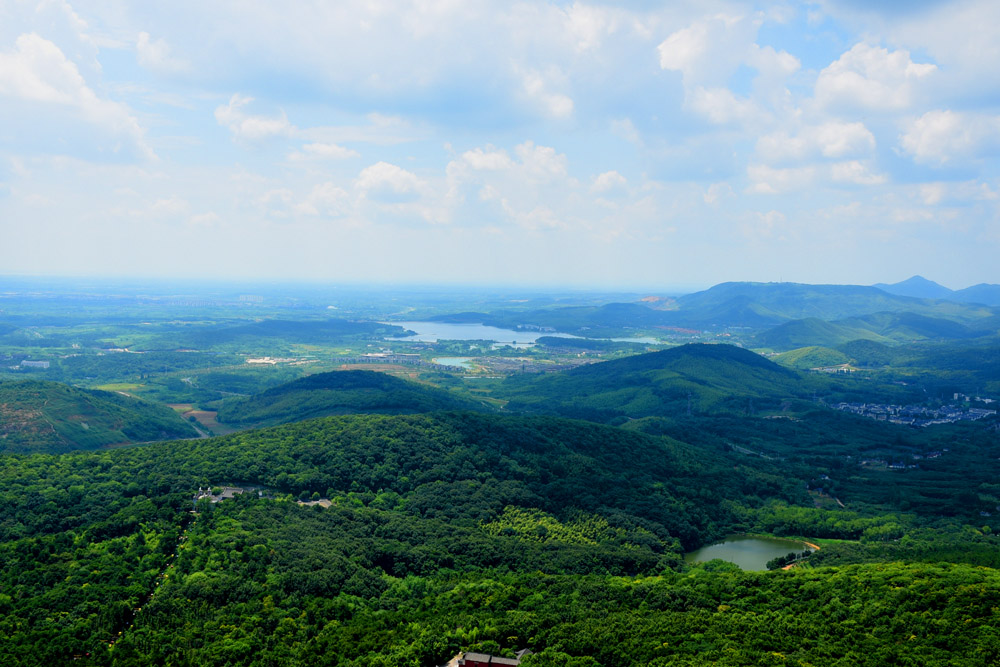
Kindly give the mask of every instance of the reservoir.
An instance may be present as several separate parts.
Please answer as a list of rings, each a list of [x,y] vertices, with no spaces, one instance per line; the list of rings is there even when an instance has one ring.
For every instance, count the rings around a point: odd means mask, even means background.
[[[415,332],[415,335],[386,339],[389,340],[415,342],[437,342],[441,340],[478,340],[491,341],[503,344],[514,344],[518,346],[531,346],[541,337],[580,338],[569,334],[550,332],[512,330],[474,323],[452,323],[425,321],[399,321],[383,323],[399,326]],[[657,339],[649,337],[596,339],[647,344],[658,344]]]
[[[466,357],[440,357],[432,359],[432,362],[441,365],[458,367],[468,369],[473,366],[469,363],[472,358]]]
[[[719,559],[735,564],[744,570],[766,570],[766,563],[775,558],[786,555],[791,552],[801,552],[812,548],[800,541],[770,537],[730,536],[719,542],[701,548],[685,555],[685,561],[691,564]]]

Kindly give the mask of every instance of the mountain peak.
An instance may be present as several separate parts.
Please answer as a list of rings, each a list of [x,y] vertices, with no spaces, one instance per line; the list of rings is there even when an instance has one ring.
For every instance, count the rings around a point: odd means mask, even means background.
[[[910,278],[900,282],[892,284],[878,283],[873,286],[891,294],[920,298],[943,299],[947,298],[952,294],[952,290],[922,276],[916,274]]]

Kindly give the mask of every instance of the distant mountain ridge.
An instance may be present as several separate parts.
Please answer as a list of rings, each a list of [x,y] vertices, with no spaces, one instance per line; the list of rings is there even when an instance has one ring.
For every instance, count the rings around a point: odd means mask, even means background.
[[[629,329],[650,330],[665,327],[710,328],[738,327],[765,329],[795,320],[814,319],[830,322],[882,313],[912,313],[918,316],[969,324],[998,314],[979,303],[1000,305],[1000,286],[983,285],[955,292],[922,278],[916,277],[898,286],[898,293],[893,292],[894,286],[824,285],[793,283],[727,282],[661,303],[646,297],[642,302],[550,308],[524,312],[460,313],[435,317],[437,321],[485,324],[504,328],[541,327],[588,337],[603,337]],[[995,299],[991,296],[995,286],[997,293]],[[946,299],[929,295],[947,295]],[[658,305],[655,309],[646,304]]]
[[[892,284],[878,283],[872,286],[888,293],[903,296],[947,300],[962,303],[978,303],[990,306],[1000,306],[1000,285],[994,284],[982,283],[959,290],[953,290],[920,276],[916,275],[906,280]]]

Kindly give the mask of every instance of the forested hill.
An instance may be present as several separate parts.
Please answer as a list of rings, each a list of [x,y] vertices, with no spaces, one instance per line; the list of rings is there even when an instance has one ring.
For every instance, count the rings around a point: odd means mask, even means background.
[[[911,313],[876,313],[869,315],[830,322],[812,318],[790,321],[757,335],[756,340],[758,345],[780,350],[786,350],[807,346],[818,346],[835,347],[856,340],[870,340],[887,344],[934,340],[966,340],[996,332],[991,326],[996,319],[989,317],[978,322],[976,329],[948,319],[928,317]]]
[[[218,413],[218,421],[245,426],[275,425],[324,416],[363,413],[392,414],[420,413],[441,410],[483,410],[482,404],[461,398],[445,390],[404,380],[387,374],[370,371],[354,370],[314,374],[270,389],[254,396],[227,400]]]
[[[195,437],[199,435],[173,411],[168,408],[116,393],[81,389],[55,382],[28,380],[0,381],[0,452],[54,452],[78,449],[92,449],[111,444]]]
[[[517,376],[506,380],[500,392],[510,399],[507,408],[515,411],[546,412],[601,421],[622,417],[666,416],[684,414],[689,408],[700,413],[745,410],[748,400],[778,401],[789,398],[806,397],[825,379],[804,376],[774,363],[755,353],[731,345],[690,344],[670,349],[586,366],[562,373],[539,376]]]
[[[465,412],[391,416],[361,415],[323,418],[202,441],[172,443],[120,453],[117,462],[137,477],[152,476],[179,485],[222,480],[254,483],[299,496],[304,494],[397,493],[409,512],[425,517],[489,520],[509,505],[536,509],[565,517],[574,510],[605,515],[624,528],[651,531],[666,544],[678,539],[687,548],[731,528],[725,499],[751,504],[760,498],[801,499],[797,483],[741,469],[737,472],[727,460],[678,442],[584,422],[546,417],[500,416]]]
[[[764,502],[803,493],[800,482],[773,477],[675,442],[584,422],[463,413],[427,415],[333,417],[216,438],[96,452],[0,457],[0,661],[4,666],[194,664],[377,667],[442,664],[462,649],[510,655],[520,647],[535,651],[523,667],[689,667],[693,665],[994,665],[999,657],[1000,578],[994,569],[959,564],[889,563],[773,573],[744,573],[716,560],[685,573],[679,551],[728,531],[762,529],[758,522],[778,512],[809,518],[810,527],[846,522],[879,529],[881,520]],[[194,488],[235,483],[263,485],[216,504],[200,500],[191,513]],[[964,530],[963,541],[996,550],[990,534]],[[331,505],[299,506],[292,496],[330,498]]]

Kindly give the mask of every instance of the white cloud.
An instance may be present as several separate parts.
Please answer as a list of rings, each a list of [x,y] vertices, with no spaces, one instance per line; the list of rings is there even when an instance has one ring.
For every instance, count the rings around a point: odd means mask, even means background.
[[[785,78],[797,72],[801,67],[799,59],[786,51],[777,51],[771,46],[760,47],[756,44],[751,44],[747,58],[747,63],[756,69],[763,75],[769,77]]]
[[[757,125],[771,121],[775,112],[784,112],[790,97],[785,82],[801,68],[801,62],[790,53],[756,43],[757,33],[764,20],[762,15],[740,16],[717,14],[694,22],[668,36],[657,48],[660,69],[681,72],[686,108],[704,116],[712,123],[721,125],[736,124]],[[749,94],[738,94],[729,88],[731,78],[742,67],[756,71]]]
[[[120,152],[122,139],[126,141],[144,158],[151,159],[156,157],[145,141],[144,132],[126,106],[113,101],[102,99],[88,86],[75,64],[69,60],[56,44],[33,33],[19,35],[13,52],[0,53],[0,95],[28,103],[38,103],[51,107],[73,110],[81,120],[110,134],[113,142],[110,147],[113,152]]]
[[[878,185],[888,182],[888,177],[884,174],[873,173],[866,164],[861,161],[854,160],[835,163],[830,166],[831,179],[835,182],[869,186]]]
[[[624,188],[627,183],[626,178],[616,171],[612,170],[600,174],[594,178],[590,189],[592,192],[603,193],[618,189]]]
[[[690,25],[669,35],[657,48],[661,69],[681,72],[686,85],[696,85],[706,81],[718,83],[741,64],[752,43],[759,23],[740,16],[717,14],[694,22]]]
[[[815,97],[818,103],[824,107],[847,108],[860,108],[883,111],[906,110],[914,104],[921,86],[930,82],[938,68],[934,64],[913,62],[908,51],[902,49],[891,52],[887,49],[862,42],[857,44],[819,73],[815,86]]]
[[[152,40],[148,32],[140,32],[136,42],[136,51],[140,65],[150,69],[168,72],[181,72],[189,69],[190,63],[172,56],[170,47],[164,39]]]
[[[288,136],[295,130],[283,112],[279,117],[270,117],[247,114],[244,109],[254,98],[234,94],[230,99],[227,105],[222,105],[216,108],[215,117],[219,124],[229,129],[237,140],[255,141],[280,136]]]
[[[360,157],[360,153],[334,143],[326,143],[316,142],[303,145],[301,151],[294,151],[289,154],[289,159],[293,161],[300,161],[314,159],[324,159],[339,160]]]
[[[817,169],[811,166],[792,168],[775,168],[761,164],[750,164],[747,168],[747,175],[752,183],[747,192],[758,194],[776,194],[803,189],[813,183],[817,174]]]
[[[689,106],[695,111],[707,117],[712,123],[721,124],[758,122],[766,119],[767,114],[762,110],[750,99],[738,96],[726,88],[716,88],[708,89],[699,87],[692,92],[688,101]]]
[[[543,75],[536,71],[529,71],[523,75],[523,89],[528,98],[532,100],[549,116],[556,119],[565,118],[573,114],[574,102],[568,95],[550,91],[551,85]]]
[[[366,196],[378,199],[395,200],[401,198],[415,198],[425,187],[426,183],[415,174],[391,163],[381,161],[362,170],[355,181],[355,187]]]
[[[900,139],[901,148],[918,162],[945,165],[957,159],[975,157],[994,152],[1000,147],[1000,116],[957,112],[948,110],[931,111],[908,123]]]
[[[874,151],[876,143],[874,136],[862,122],[847,123],[838,121],[833,121],[803,128],[793,137],[783,130],[763,136],[759,139],[756,146],[757,155],[770,162],[796,161],[810,159],[820,156],[828,158],[840,158],[869,155]]]
[[[605,9],[594,6],[584,5],[576,2],[566,10],[566,23],[568,31],[575,39],[575,47],[578,52],[586,51],[598,48],[604,35],[615,29],[615,22]]]
[[[351,211],[352,205],[351,198],[347,191],[330,181],[315,185],[306,199],[294,208],[297,213],[314,216],[321,215],[331,217],[341,216]]]
[[[487,149],[477,148],[465,152],[462,156],[463,162],[472,168],[478,170],[503,170],[510,169],[514,164],[509,155],[504,150],[496,150],[491,147],[487,147]]]
[[[544,180],[563,177],[567,175],[567,160],[565,155],[556,153],[555,148],[535,145],[531,140],[517,146],[514,151],[520,159],[525,173],[532,178]]]

